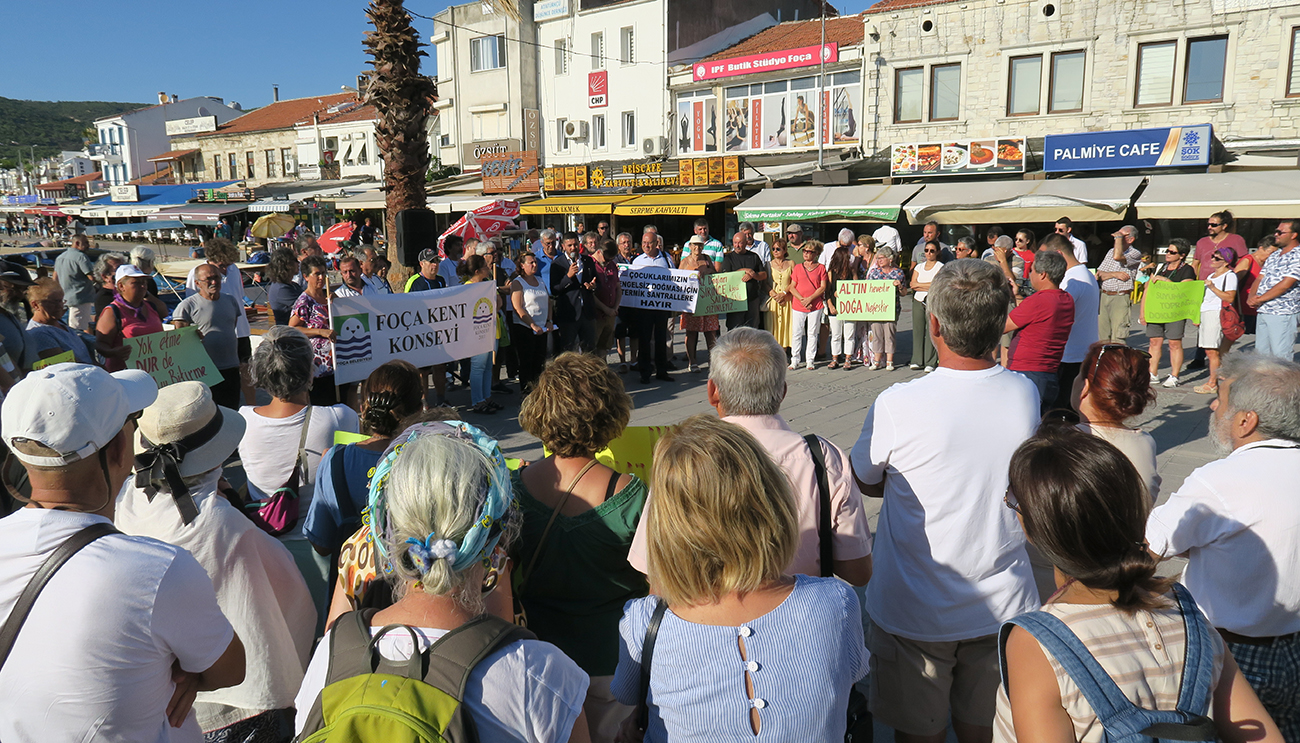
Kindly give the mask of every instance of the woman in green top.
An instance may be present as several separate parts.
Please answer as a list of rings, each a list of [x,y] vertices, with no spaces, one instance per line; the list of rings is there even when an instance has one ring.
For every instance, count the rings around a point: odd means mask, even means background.
[[[540,439],[551,455],[515,473],[514,486],[523,516],[522,533],[512,548],[516,594],[526,612],[529,628],[541,639],[555,644],[592,677],[584,707],[594,741],[612,741],[620,724],[634,710],[614,700],[609,688],[618,661],[618,626],[626,601],[647,595],[645,577],[627,563],[628,552],[645,504],[647,485],[635,475],[623,475],[595,461],[594,454],[622,433],[629,420],[632,405],[620,379],[596,356],[566,352],[548,365],[521,408],[521,427]]]

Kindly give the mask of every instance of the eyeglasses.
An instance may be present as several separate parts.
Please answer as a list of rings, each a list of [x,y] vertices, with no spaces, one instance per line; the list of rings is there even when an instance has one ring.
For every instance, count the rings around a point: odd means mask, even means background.
[[[1225,260],[1222,256],[1216,254],[1211,256],[1211,261],[1221,261],[1221,262]]]
[[[1178,250],[1168,249],[1164,252],[1166,256],[1178,256],[1183,255]]]
[[[1207,222],[1207,226],[1212,227],[1218,227],[1223,226],[1222,223],[1211,222]]]
[[[1290,231],[1285,231],[1278,229],[1280,230],[1275,230],[1274,235],[1278,235],[1289,234],[1292,232]]]
[[[1005,493],[1003,499],[1005,506],[1018,514],[1023,514],[1021,507],[1010,488],[1008,488]]]

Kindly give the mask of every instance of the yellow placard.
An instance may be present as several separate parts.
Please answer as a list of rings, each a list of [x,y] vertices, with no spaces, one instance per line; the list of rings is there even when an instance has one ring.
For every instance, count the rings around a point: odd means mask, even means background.
[[[32,368],[33,371],[41,369],[54,364],[69,362],[73,362],[75,358],[74,352],[70,350],[45,358],[33,363]]]
[[[650,474],[655,443],[673,426],[628,426],[622,435],[613,441],[605,448],[596,453],[595,458],[601,463],[622,474],[635,474],[649,485],[651,481]],[[545,456],[550,456],[550,452],[544,449]]]

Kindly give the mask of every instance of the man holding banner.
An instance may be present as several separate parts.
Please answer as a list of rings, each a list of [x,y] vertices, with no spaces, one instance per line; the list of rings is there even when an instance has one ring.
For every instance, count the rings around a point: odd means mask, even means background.
[[[742,312],[732,312],[727,314],[727,330],[742,327],[760,328],[760,313],[765,299],[762,295],[762,284],[768,277],[765,262],[758,254],[750,250],[747,243],[750,236],[743,229],[733,235],[732,244],[732,251],[725,255],[722,262],[721,272],[741,271],[746,288],[747,308]]]
[[[639,343],[637,367],[642,384],[650,383],[651,365],[651,353],[654,359],[655,378],[665,382],[675,382],[669,374],[667,348],[669,323],[673,310],[650,309],[642,306],[632,312],[633,328]],[[642,236],[642,253],[633,260],[632,269],[655,268],[671,270],[671,266],[665,254],[659,248],[658,233],[646,231]]]
[[[242,311],[237,300],[230,294],[221,291],[223,277],[220,269],[206,263],[196,267],[195,277],[198,293],[183,300],[174,311],[173,325],[177,328],[195,326],[205,349],[223,380],[211,388],[212,399],[217,405],[235,410],[240,408],[240,365],[236,332],[237,320]]]

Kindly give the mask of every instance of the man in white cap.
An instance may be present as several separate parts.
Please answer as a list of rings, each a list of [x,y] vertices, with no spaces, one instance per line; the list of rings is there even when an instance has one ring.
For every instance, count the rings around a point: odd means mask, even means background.
[[[131,471],[135,419],[158,395],[152,378],[137,369],[112,374],[90,365],[60,364],[32,373],[14,387],[0,411],[4,441],[26,469],[31,485],[29,506],[0,520],[0,611],[7,629],[17,622],[16,632],[0,632],[0,738],[9,743],[28,741],[201,741],[203,737],[191,708],[197,692],[239,684],[244,678],[244,647],[219,608],[212,583],[202,566],[185,550],[147,538],[122,535],[113,528],[115,498]],[[32,577],[52,572],[44,588]]]
[[[310,652],[317,615],[308,587],[290,552],[277,540],[257,527],[221,494],[222,463],[236,450],[246,428],[246,421],[237,411],[217,406],[204,383],[189,380],[164,387],[140,418],[135,444],[135,480],[119,496],[115,524],[126,533],[151,537],[189,551],[213,578],[219,606],[244,642],[259,650],[249,655],[245,680],[233,688],[199,694],[194,706],[200,728],[207,734],[223,730],[225,740],[274,739],[301,683]]]

